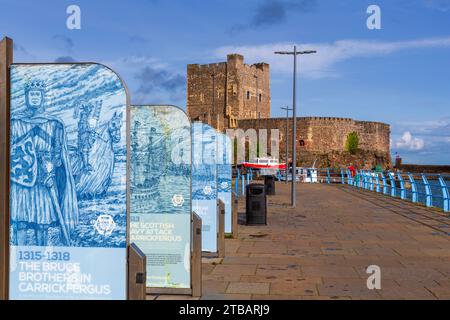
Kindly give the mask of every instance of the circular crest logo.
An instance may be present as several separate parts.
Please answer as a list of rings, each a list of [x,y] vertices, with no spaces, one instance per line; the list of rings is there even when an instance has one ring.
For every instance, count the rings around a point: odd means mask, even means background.
[[[99,215],[94,225],[95,228],[99,234],[107,236],[111,235],[115,228],[116,228],[116,224],[113,219],[114,218],[110,215]]]
[[[184,203],[184,199],[183,195],[173,195],[172,199],[172,203],[174,207],[181,207]]]
[[[212,192],[212,190],[211,186],[205,186],[203,190],[204,194],[206,195],[210,195]]]

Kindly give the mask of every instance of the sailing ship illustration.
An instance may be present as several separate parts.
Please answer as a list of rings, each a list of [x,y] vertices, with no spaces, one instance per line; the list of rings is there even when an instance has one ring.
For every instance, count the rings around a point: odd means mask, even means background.
[[[165,141],[163,134],[154,127],[150,127],[148,134],[146,143],[140,144],[138,136],[138,132],[140,131],[141,125],[140,121],[135,121],[132,136],[132,144],[131,142],[132,154],[132,199],[140,200],[154,198],[159,196],[158,184],[163,174],[164,165],[167,161],[167,153]]]

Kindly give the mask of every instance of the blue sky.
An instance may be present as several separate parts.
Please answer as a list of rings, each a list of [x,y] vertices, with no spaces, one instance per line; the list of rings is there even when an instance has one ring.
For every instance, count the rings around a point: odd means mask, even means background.
[[[273,55],[274,50],[291,48],[294,43],[303,48],[319,50],[317,55],[301,57],[299,68],[299,116],[333,116],[386,122],[392,125],[392,153],[398,151],[406,163],[437,164],[450,164],[450,0],[240,0],[141,0],[119,1],[95,0],[85,1],[42,0],[38,1],[0,0],[0,36],[7,35],[15,40],[15,62],[89,61],[105,63],[117,71],[124,79],[130,90],[132,103],[161,103],[185,106],[185,86],[186,64],[225,61],[227,53],[237,52],[244,55],[247,63],[268,62],[271,66],[272,116],[282,116],[279,107],[292,104],[292,61],[287,57]],[[73,3],[81,7],[81,30],[67,30],[66,25],[66,8]],[[366,25],[367,16],[366,9],[372,3],[381,7],[382,30],[369,30]]]

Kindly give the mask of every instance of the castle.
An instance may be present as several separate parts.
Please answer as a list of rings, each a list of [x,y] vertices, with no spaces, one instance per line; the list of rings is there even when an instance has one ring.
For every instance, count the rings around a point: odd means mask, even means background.
[[[270,129],[279,129],[280,135],[280,160],[284,160],[284,152],[287,139],[291,147],[291,120],[288,125],[288,137],[285,133],[286,127],[286,118],[270,118],[270,71],[268,63],[259,63],[251,65],[244,64],[244,56],[237,54],[229,54],[226,62],[202,65],[196,64],[187,65],[187,111],[192,121],[201,121],[210,125],[221,131],[231,128],[248,129],[268,129],[270,140]],[[391,166],[390,149],[390,125],[378,122],[360,121],[347,118],[315,117],[297,117],[297,157],[299,166],[311,166],[315,161],[317,167],[344,167],[352,164],[360,168],[369,169],[378,165],[386,168]],[[348,135],[352,132],[356,132],[359,138],[359,150],[353,154],[349,153],[345,148]]]

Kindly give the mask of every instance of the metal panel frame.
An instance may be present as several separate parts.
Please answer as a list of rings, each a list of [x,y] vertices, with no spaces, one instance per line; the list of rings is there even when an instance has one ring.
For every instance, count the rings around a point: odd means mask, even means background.
[[[9,296],[9,226],[9,170],[10,144],[9,146],[10,124],[10,66],[13,62],[13,40],[6,37],[0,43],[0,230],[0,300],[6,300]]]

